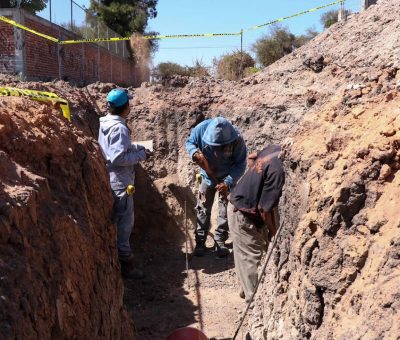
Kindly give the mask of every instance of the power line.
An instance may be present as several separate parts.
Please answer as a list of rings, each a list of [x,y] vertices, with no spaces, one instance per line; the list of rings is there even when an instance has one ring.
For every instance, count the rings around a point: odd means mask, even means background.
[[[238,48],[238,46],[186,46],[182,47],[165,47],[161,48],[161,47],[158,49],[169,49],[173,50],[180,49],[212,49],[229,48]]]

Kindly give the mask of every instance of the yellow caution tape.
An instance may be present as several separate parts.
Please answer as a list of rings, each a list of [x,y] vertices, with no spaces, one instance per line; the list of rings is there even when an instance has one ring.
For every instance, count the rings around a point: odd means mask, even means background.
[[[0,96],[25,96],[38,101],[49,101],[53,103],[57,103],[60,107],[63,113],[64,118],[71,122],[71,115],[69,106],[68,101],[59,97],[54,93],[49,92],[39,91],[23,89],[7,87],[0,87]]]
[[[59,41],[59,39],[53,37],[36,31],[20,24],[14,21],[3,16],[0,16],[0,20],[7,23],[19,28],[20,28],[31,33],[39,36],[51,41],[58,43]]]
[[[340,0],[331,3],[313,8],[288,16],[273,20],[264,24],[253,26],[243,31],[246,31],[258,29],[267,26],[293,18],[299,16],[316,11],[327,7],[342,3],[343,3],[347,0]]]
[[[334,2],[324,5],[313,8],[288,16],[284,17],[259,25],[253,26],[245,30],[241,30],[240,32],[232,33],[216,33],[194,34],[161,35],[143,36],[144,39],[161,39],[184,38],[210,37],[231,36],[240,36],[246,31],[259,29],[280,22],[299,16],[319,10],[337,4],[342,4],[347,0],[339,0]],[[0,20],[27,31],[33,34],[35,34],[44,38],[63,45],[67,44],[88,43],[111,42],[126,41],[131,39],[131,37],[123,37],[101,38],[86,39],[70,40],[65,40],[61,41],[56,38],[43,34],[20,24],[3,16],[0,16]]]
[[[343,3],[348,0],[339,0],[334,2],[306,10],[289,16],[280,18],[261,25],[254,26],[236,33],[216,33],[194,34],[163,35],[143,36],[144,39],[160,39],[183,38],[211,37],[230,36],[240,36],[246,31],[258,29],[270,25],[299,16],[319,10],[337,4]],[[96,38],[92,39],[70,40],[59,41],[60,44],[92,43],[101,42],[105,42],[126,41],[132,39],[129,37],[115,37],[113,38]]]
[[[239,33],[216,33],[194,34],[190,34],[168,35],[162,35],[144,36],[141,38],[148,39],[160,39],[183,38],[190,38],[205,37],[228,36],[236,36],[241,35],[240,31]],[[65,40],[58,42],[61,44],[68,44],[87,43],[110,42],[122,41],[126,41],[131,39],[131,37],[116,37],[112,38],[95,38],[91,39],[69,40]]]

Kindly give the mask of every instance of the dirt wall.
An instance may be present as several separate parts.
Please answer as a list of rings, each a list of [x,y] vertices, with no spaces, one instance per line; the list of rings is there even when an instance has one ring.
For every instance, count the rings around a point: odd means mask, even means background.
[[[95,338],[110,339],[135,338],[133,324],[123,305],[123,285],[119,270],[116,246],[116,231],[110,220],[112,205],[112,199],[107,176],[100,152],[91,132],[90,122],[98,118],[84,93],[74,98],[74,90],[69,84],[62,82],[56,84],[20,83],[9,78],[2,78],[2,84],[49,91],[66,92],[75,116],[72,124],[67,122],[59,111],[45,104],[22,98],[0,98],[0,303],[0,333],[2,339],[80,339]],[[80,109],[75,111],[78,102]]]
[[[330,28],[308,44],[256,75],[237,83],[206,79],[175,78],[162,85],[145,84],[135,91],[135,108],[130,120],[133,132],[156,141],[156,165],[147,169],[153,178],[166,181],[162,191],[167,197],[175,197],[167,185],[172,177],[181,191],[194,188],[193,179],[194,168],[185,153],[184,142],[196,114],[200,112],[209,117],[224,115],[239,127],[251,152],[270,142],[282,143],[289,147],[284,161],[288,178],[280,208],[285,225],[257,302],[263,312],[261,320],[253,320],[253,338],[396,338],[399,334],[397,301],[400,292],[396,284],[399,275],[398,240],[400,235],[398,206],[399,202],[399,145],[400,35],[400,10],[396,1],[387,0]]]

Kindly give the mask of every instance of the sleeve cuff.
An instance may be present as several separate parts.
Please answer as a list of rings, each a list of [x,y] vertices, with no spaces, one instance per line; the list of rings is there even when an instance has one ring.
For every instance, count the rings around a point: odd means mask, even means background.
[[[225,176],[224,183],[227,184],[229,187],[230,189],[233,184],[233,179],[229,174],[226,178]]]

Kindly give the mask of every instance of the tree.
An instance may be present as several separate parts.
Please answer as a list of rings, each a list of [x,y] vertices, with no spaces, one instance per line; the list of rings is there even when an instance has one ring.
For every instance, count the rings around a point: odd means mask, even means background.
[[[188,66],[187,69],[189,75],[193,77],[205,77],[210,76],[208,69],[202,61],[203,60],[196,59],[193,65],[194,66]]]
[[[325,29],[329,28],[332,25],[338,22],[338,10],[331,10],[322,14],[320,19],[321,23]]]
[[[306,33],[296,37],[295,46],[297,48],[301,47],[302,46],[311,40],[319,34],[319,33],[314,27],[312,28],[308,28],[306,31]]]
[[[318,32],[311,28],[307,30],[306,34],[298,36],[290,32],[288,28],[279,25],[275,25],[270,29],[270,33],[257,40],[252,47],[252,48],[256,55],[258,63],[265,67],[273,63],[303,45],[316,36]]]
[[[216,67],[216,74],[218,78],[229,80],[239,80],[243,75],[246,68],[255,67],[255,60],[246,52],[234,51],[234,52],[224,55],[219,59],[214,60],[214,64]]]
[[[22,0],[20,6],[22,8],[34,14],[39,11],[45,9],[47,4],[48,0]],[[0,8],[16,8],[17,6],[18,1],[16,0],[0,0]]]
[[[106,25],[122,36],[130,36],[133,32],[137,33],[144,34],[149,19],[157,17],[156,5],[158,0],[91,0],[90,6],[89,10],[99,18],[101,18]]]
[[[162,80],[170,78],[173,76],[177,75],[184,76],[189,76],[187,68],[176,63],[170,62],[164,62],[159,64],[154,68],[153,73],[153,77],[157,79]]]
[[[208,70],[201,60],[195,60],[194,65],[192,66],[182,66],[176,63],[170,62],[166,62],[158,64],[153,70],[152,75],[155,79],[159,80],[163,80],[168,79],[176,75],[181,76],[202,77],[209,76]]]
[[[89,10],[90,16],[94,16],[101,19],[106,25],[121,36],[126,37],[136,33],[153,36],[159,34],[156,32],[145,32],[148,23],[148,19],[155,18],[157,15],[156,7],[158,0],[91,0]],[[150,52],[153,53],[158,50],[158,43],[157,39],[150,39]],[[131,50],[131,46],[128,44],[128,48],[131,53],[131,58],[136,59],[134,51]]]

